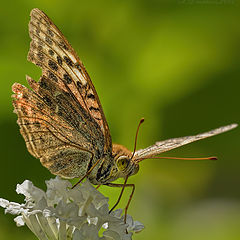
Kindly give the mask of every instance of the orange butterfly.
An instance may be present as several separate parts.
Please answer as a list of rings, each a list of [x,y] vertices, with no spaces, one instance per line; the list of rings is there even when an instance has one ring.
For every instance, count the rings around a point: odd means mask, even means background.
[[[117,205],[126,186],[132,187],[132,192],[125,210],[125,216],[135,188],[134,184],[127,184],[128,177],[137,173],[139,169],[139,162],[148,158],[153,158],[159,154],[192,142],[212,136],[235,128],[237,124],[228,125],[205,133],[192,136],[171,139],[159,142],[147,148],[136,151],[136,139],[133,153],[122,145],[112,144],[109,128],[100,103],[97,93],[83,64],[69,43],[60,31],[48,17],[40,9],[32,9],[29,26],[29,32],[32,39],[27,59],[42,68],[42,76],[38,82],[27,76],[27,80],[32,90],[18,83],[13,84],[13,104],[17,115],[21,133],[25,140],[28,150],[34,157],[39,158],[43,166],[49,169],[51,173],[66,178],[80,178],[79,182],[86,177],[92,184],[122,187],[121,193],[117,202],[111,210]],[[118,184],[110,183],[121,177],[125,179],[124,184]],[[137,129],[143,121],[142,119]]]

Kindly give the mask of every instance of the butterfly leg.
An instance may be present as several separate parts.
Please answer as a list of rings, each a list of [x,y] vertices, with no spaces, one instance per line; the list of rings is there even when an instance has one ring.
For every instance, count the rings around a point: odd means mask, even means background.
[[[96,190],[103,184],[98,184],[100,185],[97,185],[96,189],[95,187]]]
[[[135,189],[135,185],[133,184],[126,184],[127,180],[127,179],[126,177],[124,184],[120,184],[110,183],[104,184],[104,185],[112,187],[122,187],[122,189],[118,199],[116,203],[111,209],[109,212],[110,214],[113,211],[120,201],[121,198],[123,194],[123,192],[126,186],[127,187],[132,187],[132,191],[129,198],[128,202],[125,208],[125,212],[124,221],[126,224],[127,211],[133,196]]]

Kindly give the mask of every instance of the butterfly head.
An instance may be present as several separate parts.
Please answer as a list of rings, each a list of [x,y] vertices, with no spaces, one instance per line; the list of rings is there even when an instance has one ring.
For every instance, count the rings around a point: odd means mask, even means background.
[[[142,118],[139,123],[137,129],[135,138],[134,151],[132,152],[123,146],[118,144],[113,144],[113,152],[115,157],[114,157],[119,176],[124,177],[133,175],[137,173],[139,169],[139,165],[137,161],[134,160],[134,156],[136,151],[136,146],[138,134],[139,129],[141,125],[144,121],[144,118]]]
[[[132,160],[132,152],[123,146],[118,144],[114,144],[113,147],[113,152],[115,156],[114,158],[117,170],[120,176],[123,177],[129,176],[133,175],[137,173],[139,169],[139,164]]]
[[[137,173],[139,169],[139,164],[134,164],[136,163],[132,161],[132,159],[126,156],[120,156],[116,161],[116,163],[118,170],[122,172],[124,174],[122,175],[128,176],[133,175]]]

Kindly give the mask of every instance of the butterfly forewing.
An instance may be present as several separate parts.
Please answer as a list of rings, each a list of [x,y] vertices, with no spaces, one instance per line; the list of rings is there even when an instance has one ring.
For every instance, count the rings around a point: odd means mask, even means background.
[[[107,122],[104,115],[98,96],[95,89],[85,68],[80,60],[74,50],[60,31],[48,17],[48,16],[38,9],[33,9],[31,12],[31,19],[29,25],[29,32],[32,39],[30,50],[28,55],[28,59],[42,68],[43,75],[55,82],[59,87],[70,94],[74,100],[77,109],[80,105],[85,110],[88,116],[98,124],[104,136],[104,145],[105,151],[110,151],[111,147],[111,138]]]
[[[224,126],[210,131],[192,136],[178,137],[180,138],[174,138],[162,141],[156,142],[155,144],[144,149],[141,149],[137,151],[136,152],[133,160],[136,160],[144,158],[152,157],[159,154],[190,143],[196,141],[213,136],[230,130],[238,126],[236,125],[238,124],[233,124],[225,126]]]
[[[17,83],[13,85],[13,102],[15,110],[18,116],[18,123],[20,126],[20,130],[26,142],[29,152],[34,156],[40,159],[43,165],[47,167],[52,173],[65,177],[79,177],[84,176],[94,162],[106,155],[111,153],[111,139],[107,123],[100,103],[97,94],[87,73],[83,65],[70,45],[59,30],[45,14],[38,9],[31,10],[31,19],[29,25],[29,32],[32,39],[28,56],[29,60],[42,68],[42,75],[39,81],[35,82],[31,77],[27,77],[28,82],[32,89],[30,90],[23,86]]]

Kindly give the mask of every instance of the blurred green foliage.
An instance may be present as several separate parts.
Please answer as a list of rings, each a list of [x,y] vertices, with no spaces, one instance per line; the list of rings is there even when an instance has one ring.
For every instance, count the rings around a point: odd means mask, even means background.
[[[240,18],[238,1],[209,0],[205,1],[197,0],[187,1],[183,0],[163,1],[151,0],[113,1],[109,0],[73,1],[53,1],[25,0],[23,1],[6,1],[1,3],[0,54],[1,85],[0,104],[1,156],[0,197],[19,202],[24,200],[14,192],[16,184],[28,179],[38,186],[44,188],[44,181],[52,175],[35,159],[27,152],[24,141],[20,135],[11,103],[11,85],[15,82],[26,84],[25,73],[36,79],[40,77],[40,70],[26,60],[30,40],[27,26],[31,9],[37,7],[46,12],[61,30],[75,49],[86,66],[100,97],[110,127],[113,140],[132,149],[137,124],[139,119],[144,116],[146,120],[140,131],[138,148],[145,147],[161,139],[194,134],[240,120],[239,104],[240,74],[239,68],[240,52]],[[136,184],[136,191],[129,212],[136,219],[144,223],[147,228],[133,239],[196,240],[240,240],[240,195],[239,186],[240,182],[239,171],[240,167],[239,128],[234,131],[175,150],[165,155],[184,157],[196,157],[218,155],[219,162],[189,162],[170,160],[146,160],[141,165],[140,172],[128,181]],[[27,228],[16,228],[11,215],[4,215],[1,208],[0,217],[0,239],[36,239]],[[118,197],[119,190],[102,187],[101,191],[110,197],[111,206]],[[120,207],[125,206],[128,197],[127,190]]]

